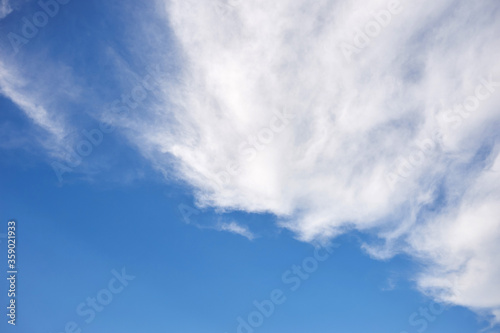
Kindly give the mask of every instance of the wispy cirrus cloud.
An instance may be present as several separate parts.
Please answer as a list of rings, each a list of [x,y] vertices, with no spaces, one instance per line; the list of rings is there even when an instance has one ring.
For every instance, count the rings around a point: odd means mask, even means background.
[[[500,193],[493,185],[497,174],[491,169],[498,157],[498,140],[500,68],[496,59],[500,46],[497,34],[499,6],[494,2],[440,1],[400,2],[401,10],[349,63],[339,46],[360,34],[379,12],[393,6],[386,1],[323,1],[312,3],[301,1],[268,2],[264,1],[241,2],[222,16],[212,4],[186,1],[166,1],[164,7],[182,55],[181,83],[165,82],[168,111],[164,104],[157,105],[155,122],[140,120],[132,126],[134,131],[144,133],[138,146],[157,168],[185,180],[193,186],[200,204],[224,209],[275,213],[282,227],[291,229],[304,241],[324,240],[354,229],[377,235],[382,244],[365,244],[365,249],[375,257],[384,259],[404,251],[426,266],[415,279],[420,289],[437,299],[496,314],[500,305],[500,295],[490,291],[498,284],[500,266],[494,259],[500,238],[498,214],[495,207]],[[483,80],[487,80],[490,97],[471,110],[458,131],[449,111],[469,97]],[[392,172],[402,158],[415,155],[429,137],[436,144],[404,181],[393,182]],[[268,145],[264,145],[265,137],[256,135],[276,112],[285,109],[295,116],[288,127]],[[229,165],[236,165],[230,182],[221,187],[217,180],[218,174]]]
[[[38,84],[35,80],[30,80],[25,77],[15,65],[8,67],[5,63],[0,60],[0,93],[18,106],[33,123],[45,130],[49,137],[40,138],[40,143],[53,154],[58,155],[60,149],[64,144],[64,140],[67,134],[65,127],[65,122],[61,119],[61,115],[47,109],[49,102],[47,99],[48,95],[47,87],[42,84]]]

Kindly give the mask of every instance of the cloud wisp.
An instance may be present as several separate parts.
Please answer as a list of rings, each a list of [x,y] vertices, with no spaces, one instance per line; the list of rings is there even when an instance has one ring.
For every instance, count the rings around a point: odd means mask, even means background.
[[[239,223],[233,220],[229,221],[225,221],[220,218],[215,222],[212,221],[208,222],[201,222],[199,218],[201,212],[197,209],[188,205],[184,204],[178,204],[177,209],[184,223],[195,226],[200,229],[207,229],[212,230],[223,231],[231,233],[242,236],[246,238],[251,241],[258,236],[250,230],[248,226]]]
[[[12,12],[13,10],[10,4],[10,1],[8,0],[0,0],[0,19],[2,19],[4,18]]]
[[[249,240],[253,240],[256,236],[251,232],[247,226],[241,225],[234,221],[230,221],[232,222],[221,222],[216,225],[216,229],[220,231],[225,231],[239,235],[244,237],[248,239]]]

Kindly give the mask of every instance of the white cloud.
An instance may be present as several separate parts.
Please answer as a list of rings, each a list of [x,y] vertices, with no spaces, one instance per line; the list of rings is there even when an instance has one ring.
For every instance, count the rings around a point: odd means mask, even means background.
[[[373,12],[388,8],[389,1],[278,1],[241,1],[222,14],[212,3],[174,0],[166,2],[165,11],[181,50],[183,71],[177,82],[164,81],[165,101],[150,110],[151,117],[138,117],[128,124],[132,140],[157,168],[169,175],[172,171],[195,188],[199,203],[224,209],[275,213],[282,226],[295,231],[300,239],[307,241],[329,238],[351,229],[375,233],[384,241],[384,246],[365,245],[372,255],[379,258],[405,252],[424,262],[427,268],[416,278],[418,286],[433,297],[496,314],[500,306],[500,294],[496,292],[500,279],[500,264],[495,258],[500,240],[498,210],[498,178],[488,161],[498,160],[499,82],[498,5],[493,0],[478,2],[442,0],[403,1],[403,10],[348,63],[338,46],[343,42],[353,43],[354,34],[374,19]],[[493,74],[491,90],[474,112],[452,112],[455,105],[464,103]],[[294,115],[281,132],[267,132],[274,115],[284,109]],[[413,164],[410,170],[395,183],[387,179],[410,158]],[[251,140],[260,140],[253,149]],[[240,171],[231,174],[237,165]]]
[[[34,86],[32,81],[25,79],[23,73],[19,73],[13,65],[10,69],[0,60],[0,93],[8,98],[20,108],[25,114],[29,118],[37,125],[44,129],[50,136],[50,138],[43,140],[44,147],[56,154],[63,143],[66,135],[64,122],[53,112],[49,112],[46,107],[49,93],[46,89],[45,83],[38,86],[36,83]]]
[[[13,10],[10,4],[9,0],[0,0],[0,19],[2,19],[4,18],[13,11]]]
[[[31,54],[26,54],[16,57],[5,56],[5,53],[0,52],[0,94],[14,103],[17,107],[34,125],[31,137],[26,139],[37,146],[41,146],[47,151],[52,160],[73,160],[75,141],[80,133],[76,132],[72,122],[75,113],[80,112],[71,104],[77,102],[83,108],[86,102],[82,100],[81,88],[73,78],[72,69],[61,61],[51,62],[47,60],[42,62],[38,58],[46,55],[44,50],[38,50],[39,53]],[[79,121],[81,122],[85,115],[81,115]]]
[[[459,203],[456,208],[427,220],[420,225],[414,228],[410,234],[408,243],[416,256],[432,263],[426,271],[418,279],[419,286],[424,290],[446,301],[482,310],[491,309],[497,314],[500,309],[500,290],[497,286],[500,278],[500,266],[497,259],[500,248],[500,192],[498,188],[500,181],[500,173],[494,168],[500,164],[500,155],[497,154],[493,167],[488,166],[472,181],[468,184]],[[452,181],[461,181],[457,178]]]
[[[240,235],[250,240],[253,240],[256,236],[251,232],[247,226],[241,225],[235,222],[236,221],[233,221],[229,222],[221,222],[217,224],[216,229],[220,231],[225,231],[236,234]]]

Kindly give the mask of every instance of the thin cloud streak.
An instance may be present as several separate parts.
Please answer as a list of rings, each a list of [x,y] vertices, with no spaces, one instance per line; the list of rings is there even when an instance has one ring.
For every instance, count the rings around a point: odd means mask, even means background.
[[[256,236],[249,230],[247,226],[241,225],[234,221],[230,221],[232,222],[222,222],[218,224],[217,223],[216,229],[220,231],[225,231],[236,234],[240,235],[250,240],[252,240],[256,238]]]

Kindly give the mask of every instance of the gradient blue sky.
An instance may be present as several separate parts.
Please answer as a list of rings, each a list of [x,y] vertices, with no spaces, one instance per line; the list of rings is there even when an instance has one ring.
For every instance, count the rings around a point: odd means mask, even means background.
[[[10,189],[1,195],[2,219],[7,220],[13,217],[18,221],[19,257],[19,312],[18,325],[13,329],[3,321],[1,327],[9,332],[63,332],[66,323],[73,320],[80,324],[84,332],[153,332],[170,331],[193,332],[236,332],[238,316],[246,316],[253,311],[253,301],[268,299],[271,290],[282,289],[288,298],[260,328],[260,332],[396,332],[418,332],[423,326],[410,324],[409,317],[421,307],[428,307],[431,301],[417,292],[409,281],[416,266],[405,257],[397,257],[387,262],[372,260],[359,249],[360,235],[351,233],[336,240],[334,253],[294,292],[280,279],[283,273],[313,254],[313,246],[293,240],[293,235],[273,227],[273,217],[265,215],[234,214],[238,220],[250,225],[263,236],[252,241],[234,234],[202,230],[185,224],[177,209],[178,204],[192,205],[192,198],[182,194],[182,188],[146,181],[129,185],[76,183],[70,186],[59,186],[51,168],[19,153],[2,151],[2,167],[2,188]],[[88,325],[84,323],[85,318],[76,314],[76,306],[106,287],[112,275],[109,271],[123,268],[136,278]],[[425,332],[476,332],[486,324],[478,323],[476,314],[460,307],[450,307],[429,324]],[[217,213],[210,211],[199,214],[199,221],[217,219]],[[8,285],[2,280],[2,291]],[[22,159],[12,164],[14,158]]]
[[[271,5],[264,1],[230,1],[198,4],[192,1],[69,1],[15,53],[11,33],[22,36],[23,21],[42,10],[35,0],[0,0],[0,248],[6,252],[5,234],[9,219],[17,220],[18,302],[16,327],[6,324],[7,281],[0,282],[0,332],[65,332],[66,323],[74,321],[83,332],[238,332],[238,317],[245,318],[277,288],[287,297],[255,332],[344,332],[349,333],[498,332],[498,327],[489,327],[500,319],[500,268],[497,256],[500,237],[498,175],[500,171],[498,132],[499,121],[498,66],[500,6],[493,0],[472,4],[466,1],[428,0],[413,4],[378,0],[368,5],[359,0],[323,0],[313,5],[301,0]],[[79,305],[108,287],[114,273],[123,269],[135,278],[89,323],[76,312]],[[293,292],[282,275],[329,243],[333,253]],[[357,45],[356,33],[397,5],[387,25],[364,45]],[[74,153],[96,128],[102,135],[89,154],[74,165]],[[462,113],[455,107],[477,93],[479,85],[488,95],[472,113]],[[280,122],[279,110],[286,106],[293,114],[266,144],[258,136]],[[152,87],[140,102],[124,101],[146,83]],[[421,312],[438,304],[446,309],[430,319]],[[420,164],[407,164],[416,148],[424,152]],[[242,169],[233,176],[226,173],[234,163]],[[195,213],[187,221],[181,210],[187,207]],[[260,141],[261,147],[252,148],[251,137]],[[56,168],[67,166],[60,178]],[[6,258],[0,265],[6,276]],[[105,134],[104,124],[114,126]]]

